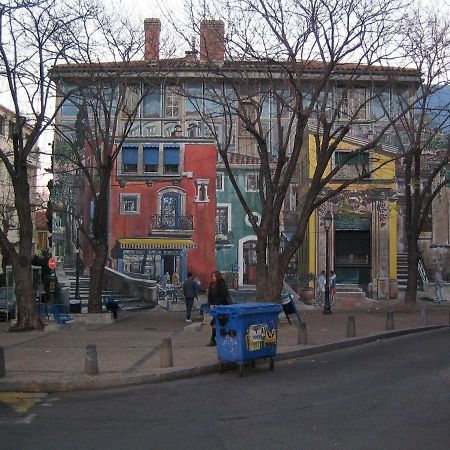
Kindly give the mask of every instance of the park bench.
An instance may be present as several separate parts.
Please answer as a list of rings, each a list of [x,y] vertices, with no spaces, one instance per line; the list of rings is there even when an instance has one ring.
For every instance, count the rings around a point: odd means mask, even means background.
[[[64,304],[55,304],[51,305],[51,310],[54,317],[55,322],[58,324],[64,324],[67,322],[72,320],[68,313],[68,305]]]

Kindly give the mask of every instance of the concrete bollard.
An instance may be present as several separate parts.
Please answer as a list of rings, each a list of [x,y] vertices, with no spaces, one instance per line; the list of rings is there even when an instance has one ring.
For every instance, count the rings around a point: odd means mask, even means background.
[[[172,342],[171,338],[166,338],[162,340],[161,355],[161,368],[164,368],[173,367],[173,357],[172,346]]]
[[[6,373],[5,366],[5,362],[4,351],[3,347],[0,346],[0,378],[5,377]]]
[[[349,316],[347,320],[347,329],[346,336],[349,338],[354,337],[356,336],[356,332],[355,317],[353,316]]]
[[[98,370],[98,365],[97,354],[96,345],[92,344],[88,345],[87,345],[86,349],[85,368],[85,373],[89,375],[97,375],[99,371]]]
[[[300,322],[299,321],[298,326],[297,345],[307,345],[308,342],[307,337],[307,328],[306,323],[302,322]]]
[[[428,307],[427,309],[424,305],[421,309],[421,325],[424,326],[428,325]]]
[[[386,314],[386,330],[394,330],[394,312],[392,311],[387,311]]]

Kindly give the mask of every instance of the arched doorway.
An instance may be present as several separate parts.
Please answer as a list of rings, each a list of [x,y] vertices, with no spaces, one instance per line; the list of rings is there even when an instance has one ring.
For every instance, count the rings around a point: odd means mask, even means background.
[[[257,259],[256,250],[257,240],[249,240],[243,243],[243,284],[250,285],[256,285],[256,267]]]

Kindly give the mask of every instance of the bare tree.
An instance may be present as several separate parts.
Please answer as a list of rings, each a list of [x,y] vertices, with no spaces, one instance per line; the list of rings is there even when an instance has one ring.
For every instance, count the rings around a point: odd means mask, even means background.
[[[17,322],[13,329],[21,330],[42,329],[43,325],[38,315],[32,285],[31,269],[33,224],[32,219],[33,207],[30,195],[29,164],[39,138],[52,122],[53,118],[49,112],[53,105],[48,105],[53,96],[53,88],[46,76],[49,68],[62,58],[73,45],[74,28],[79,20],[86,15],[89,9],[88,5],[49,0],[26,1],[6,0],[0,7],[0,76],[13,110],[12,127],[7,147],[0,147],[0,158],[7,170],[14,194],[14,202],[19,230],[19,241],[16,246],[8,240],[7,234],[0,228],[0,241],[12,264],[15,281],[15,291],[18,309]]]
[[[91,214],[86,210],[76,211],[79,229],[92,250],[94,257],[90,270],[90,287],[88,305],[89,312],[97,313],[102,311],[101,297],[104,270],[108,252],[108,229],[111,175],[118,156],[127,137],[132,129],[137,111],[145,95],[151,91],[151,85],[146,89],[140,88],[144,75],[135,70],[134,59],[142,54],[144,42],[141,30],[141,22],[137,24],[124,14],[110,13],[104,9],[86,24],[83,42],[76,57],[67,60],[68,65],[56,66],[52,71],[52,78],[57,82],[59,91],[63,94],[69,92],[70,98],[67,104],[75,106],[77,119],[71,124],[57,122],[56,131],[62,141],[71,146],[71,150],[64,157],[69,163],[65,168],[70,167],[79,174],[79,193],[84,208],[92,202],[91,218],[87,222],[78,220],[82,216],[87,217]]]
[[[434,200],[446,184],[445,168],[449,161],[450,152],[447,140],[450,123],[450,102],[444,93],[450,86],[448,75],[450,67],[450,24],[446,16],[439,12],[427,10],[422,7],[412,11],[405,17],[403,37],[401,47],[402,55],[409,64],[423,73],[417,101],[412,109],[403,103],[402,107],[407,111],[400,121],[400,126],[396,128],[399,142],[405,155],[401,169],[404,176],[405,194],[405,214],[404,219],[408,258],[408,273],[405,303],[415,303],[417,295],[418,267],[419,260],[418,241],[430,214]]]
[[[393,114],[383,97],[383,90],[397,84],[403,90],[393,97],[411,96],[416,90],[420,71],[390,67],[393,37],[398,30],[396,23],[403,5],[401,1],[385,1],[309,0],[302,2],[287,0],[241,0],[214,3],[206,10],[197,11],[193,2],[188,3],[186,9],[190,14],[185,38],[194,30],[202,42],[205,38],[198,27],[199,19],[220,18],[227,24],[225,61],[217,61],[214,54],[209,55],[206,76],[211,86],[204,95],[211,108],[200,105],[198,112],[217,141],[220,156],[235,190],[257,237],[257,298],[270,301],[279,297],[288,263],[304,240],[309,220],[314,211],[354,183],[368,177],[387,162],[371,161],[371,169],[344,181],[337,176],[345,164],[380,147],[406,112],[397,108]],[[228,159],[229,150],[234,148],[233,137],[237,128],[239,152],[253,153],[261,159],[258,188],[262,211],[261,222],[253,214],[235,178]],[[280,218],[287,192],[301,160],[313,174],[300,186],[298,220],[292,239],[281,247]],[[333,161],[333,156],[339,145],[352,135],[364,138],[359,147],[349,153],[339,162]],[[381,105],[380,109],[389,113],[370,118],[366,113],[374,102]],[[308,142],[310,132],[315,136],[311,159]],[[366,88],[359,98],[354,86],[362,86]],[[204,65],[199,64],[198,76],[206,73]],[[219,132],[218,123],[224,124],[225,133]],[[186,90],[185,95],[195,99],[195,94]],[[180,22],[172,20],[173,25],[180,30]],[[270,121],[266,120],[270,103]]]

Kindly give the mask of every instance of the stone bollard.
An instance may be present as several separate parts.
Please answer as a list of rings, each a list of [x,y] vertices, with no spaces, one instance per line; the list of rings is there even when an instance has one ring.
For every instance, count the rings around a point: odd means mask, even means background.
[[[308,342],[307,337],[307,328],[306,323],[302,322],[300,322],[299,321],[298,326],[297,345],[307,345]]]
[[[86,349],[85,368],[85,373],[89,375],[97,375],[99,371],[98,370],[98,365],[97,354],[96,345],[92,344],[88,345],[87,345]]]
[[[386,330],[394,330],[394,312],[392,311],[387,311],[386,314]]]
[[[162,340],[161,355],[161,368],[164,368],[173,367],[173,357],[172,346],[172,342],[171,338],[166,338]]]
[[[346,336],[349,338],[354,337],[356,336],[356,332],[355,317],[353,316],[349,316],[347,320],[347,331]]]
[[[421,309],[421,325],[424,326],[428,325],[428,308],[424,306]]]
[[[4,351],[3,347],[0,346],[0,378],[5,377],[6,373],[5,366],[5,362]]]

